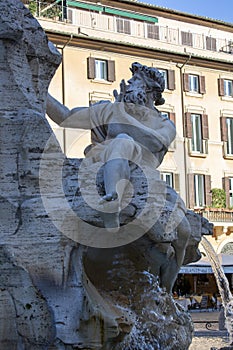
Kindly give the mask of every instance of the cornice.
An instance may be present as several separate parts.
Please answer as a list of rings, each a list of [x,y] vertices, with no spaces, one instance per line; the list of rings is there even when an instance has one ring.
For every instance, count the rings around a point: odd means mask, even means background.
[[[128,43],[117,42],[102,40],[95,38],[90,37],[86,37],[79,35],[71,35],[67,33],[61,33],[47,30],[46,33],[50,41],[52,41],[55,45],[62,46],[70,45],[71,46],[83,48],[91,50],[96,50],[108,52],[112,52],[120,54],[144,57],[147,58],[172,62],[182,65],[184,63],[188,61],[188,65],[198,66],[213,69],[217,69],[226,71],[233,72],[233,63],[227,61],[208,58],[194,55],[190,57],[189,53],[184,53],[174,52],[166,50],[161,50],[157,48],[141,47],[136,45],[132,45]]]

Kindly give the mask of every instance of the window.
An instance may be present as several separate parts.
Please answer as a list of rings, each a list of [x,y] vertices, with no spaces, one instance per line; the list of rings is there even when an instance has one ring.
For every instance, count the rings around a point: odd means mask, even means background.
[[[192,33],[188,32],[185,32],[181,31],[181,41],[182,45],[193,46],[193,40]]]
[[[199,77],[196,75],[189,75],[189,91],[192,92],[199,92]]]
[[[225,177],[222,179],[223,185],[223,189],[225,190],[226,196],[226,206],[232,208],[233,206],[233,177]]]
[[[206,40],[206,49],[208,50],[215,51],[217,50],[216,45],[216,39],[211,37],[208,37],[207,35]]]
[[[180,178],[179,174],[171,172],[165,172],[161,171],[160,175],[162,180],[169,186],[173,188],[179,193],[180,191]]]
[[[224,78],[224,94],[225,96],[229,96],[232,97],[233,93],[233,82],[230,80],[225,80]]]
[[[233,178],[229,178],[229,207],[231,207],[232,209],[233,205]]]
[[[159,27],[157,25],[153,24],[147,23],[147,37],[153,39],[159,40]]]
[[[165,89],[167,89],[168,85],[168,77],[167,70],[159,69],[159,71],[163,76],[165,83]]]
[[[194,152],[198,152],[203,153],[202,140],[202,136],[201,119],[201,115],[197,114],[191,114],[192,130],[192,151]]]
[[[190,208],[207,206],[211,205],[211,179],[210,175],[196,174],[188,174],[189,192],[189,206]]]
[[[223,117],[220,118],[221,128],[221,139],[224,143],[224,155],[227,156],[233,156],[233,118]]]
[[[105,60],[92,57],[88,57],[87,60],[87,71],[88,79],[95,79],[104,81],[108,81],[112,82],[115,81],[115,62],[111,60]]]
[[[163,180],[168,185],[171,187],[173,187],[173,174],[169,172],[161,172],[161,180]]]
[[[116,18],[116,25],[117,31],[118,33],[131,34],[131,30],[130,21],[128,19],[120,18]]]
[[[163,118],[169,119],[169,114],[170,113],[166,112],[161,111],[161,114]]]
[[[96,59],[95,62],[95,77],[96,79],[100,79],[107,80],[107,61],[103,60]]]
[[[67,8],[67,19],[68,23],[73,23],[73,10],[69,8]]]
[[[222,96],[233,97],[233,80],[225,79],[221,79],[223,78],[219,79],[218,78],[218,82],[219,96]]]
[[[172,90],[176,89],[175,88],[175,72],[174,70],[158,69],[161,74],[163,75],[165,82],[165,89]]]
[[[207,140],[209,139],[208,122],[208,117],[206,114],[186,113],[185,116],[185,136],[190,139],[189,144],[189,151],[191,155],[200,154],[206,154],[208,151],[207,145],[208,147]]]
[[[176,113],[172,112],[161,111],[161,113],[162,117],[163,117],[170,120],[175,124],[176,124],[176,119],[175,121],[176,117],[175,119],[175,114]]]
[[[227,154],[233,155],[233,118],[226,118],[227,128]]]
[[[195,174],[194,177],[194,188],[195,206],[198,207],[203,207],[205,204],[205,195],[204,180],[204,176],[199,174]]]
[[[198,75],[194,74],[190,74],[184,73],[183,76],[183,88],[185,92],[189,92],[196,93],[204,94],[206,93],[205,82],[205,77],[203,76]]]

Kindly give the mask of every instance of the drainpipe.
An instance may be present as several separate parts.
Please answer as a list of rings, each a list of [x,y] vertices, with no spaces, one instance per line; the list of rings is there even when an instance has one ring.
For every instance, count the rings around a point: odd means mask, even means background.
[[[176,66],[180,71],[180,79],[181,95],[180,93],[181,98],[182,118],[183,131],[183,135],[185,135],[185,113],[184,96],[184,92],[183,73],[183,67],[187,64],[188,64],[192,57],[192,55],[190,52],[189,56],[184,63],[180,65],[177,62]],[[184,155],[184,161],[185,181],[185,194],[186,206],[188,205],[189,201],[189,193],[190,195],[189,187],[187,183],[187,162],[186,143],[186,138],[184,137],[183,149]]]

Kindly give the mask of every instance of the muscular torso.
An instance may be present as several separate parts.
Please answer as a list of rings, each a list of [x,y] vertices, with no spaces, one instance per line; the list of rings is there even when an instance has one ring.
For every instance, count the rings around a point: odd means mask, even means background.
[[[157,110],[149,110],[148,108],[131,104],[122,104],[117,103],[113,104],[108,104],[102,108],[98,107],[99,113],[96,114],[95,122],[98,117],[98,122],[96,126],[92,128],[92,144],[100,143],[107,139],[113,139],[118,135],[122,133],[127,134],[137,142],[145,147],[154,154],[156,154],[161,151],[166,151],[168,147],[175,137],[175,128],[173,123],[162,117]]]

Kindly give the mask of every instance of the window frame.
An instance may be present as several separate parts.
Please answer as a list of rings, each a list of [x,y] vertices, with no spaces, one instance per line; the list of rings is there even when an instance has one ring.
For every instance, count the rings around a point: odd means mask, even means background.
[[[208,119],[208,115],[194,112],[186,112],[185,115],[185,125],[184,136],[189,139],[188,140],[188,144],[189,154],[191,156],[202,157],[206,157],[208,153],[208,144],[209,134]],[[195,129],[195,123],[194,123],[192,115],[197,116],[199,116],[195,119],[200,119],[199,126],[199,130]],[[200,134],[201,138],[199,143],[197,139],[196,139]],[[199,144],[199,147],[196,146]],[[200,130],[201,127],[201,132]]]
[[[160,37],[159,26],[154,23],[146,23],[146,37],[149,39],[160,40]]]
[[[233,206],[233,177],[229,177],[228,180],[229,178],[229,207],[232,208]]]
[[[183,73],[183,91],[186,92],[187,92],[196,97],[200,97],[204,94],[206,93],[206,89],[205,76],[203,75],[192,73]],[[196,79],[198,88],[194,88],[193,86],[195,85],[193,81],[195,79]]]
[[[202,118],[201,114],[193,113],[191,113],[192,132],[191,145],[192,147],[191,152],[194,153],[203,153],[203,144],[202,125]]]
[[[96,58],[95,61],[95,79],[100,80],[108,81],[107,80],[107,60],[101,59]]]
[[[233,156],[233,118],[226,118],[226,122],[227,136],[227,143],[226,147],[227,155],[232,156]]]
[[[176,86],[175,85],[175,71],[171,69],[162,68],[158,68],[159,72],[164,76],[165,84],[165,90],[175,90]]]
[[[165,69],[160,68],[162,69],[160,69],[159,67],[158,71],[163,75],[165,83],[165,89],[168,89],[168,71]]]
[[[205,176],[202,174],[194,174],[194,207],[200,208],[205,206],[206,205],[206,201],[205,194],[206,193],[205,186]]]
[[[131,25],[131,21],[129,19],[120,17],[116,17],[115,21],[116,25],[116,32],[119,33],[124,34],[131,35],[132,30]],[[127,27],[128,24],[128,29]]]
[[[191,32],[181,31],[181,44],[187,46],[193,46],[193,36]]]
[[[173,188],[174,188],[174,176],[172,172],[168,172],[162,171],[160,173],[160,177],[162,181],[163,181],[169,186]],[[170,179],[169,180],[169,181],[166,180]]]
[[[194,74],[189,74],[189,92],[196,93],[200,93],[200,89],[199,76]]]
[[[87,78],[92,80],[93,82],[110,83],[114,82],[116,80],[115,73],[115,61],[113,60],[103,58],[99,58],[90,56],[88,57],[87,58]],[[97,75],[96,77],[96,72],[98,68],[96,68],[96,61],[101,62],[106,62],[106,75],[103,75],[101,78],[101,75]]]
[[[233,80],[227,79],[223,79],[224,89],[224,96],[229,97],[233,97]]]
[[[205,38],[206,44],[206,49],[210,51],[217,51],[217,39],[210,36],[206,36]]]

